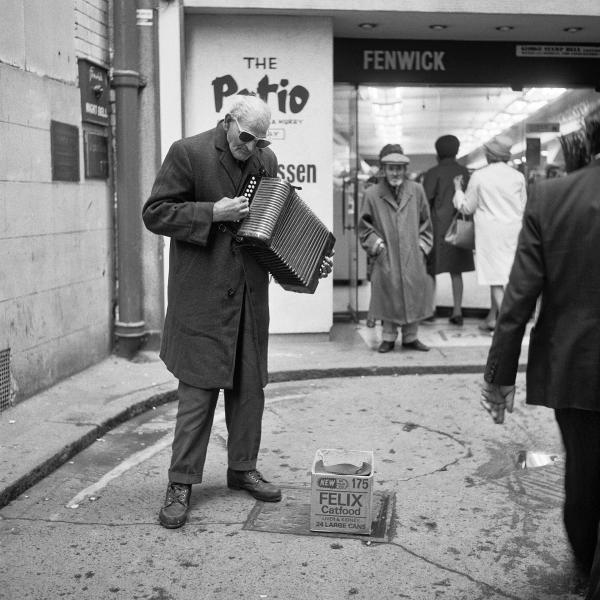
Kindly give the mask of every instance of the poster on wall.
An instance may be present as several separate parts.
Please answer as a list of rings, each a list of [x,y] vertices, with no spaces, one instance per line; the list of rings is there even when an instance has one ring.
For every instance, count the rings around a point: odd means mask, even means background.
[[[269,105],[272,118],[268,136],[278,160],[278,176],[297,187],[301,198],[330,229],[333,221],[332,197],[333,79],[333,39],[330,23],[321,19],[302,17],[189,15],[185,24],[184,134],[188,136],[213,128],[226,115],[228,105],[236,94],[255,93]],[[285,292],[273,284],[271,291],[271,332],[328,331],[332,321],[332,281],[320,283],[314,296]]]

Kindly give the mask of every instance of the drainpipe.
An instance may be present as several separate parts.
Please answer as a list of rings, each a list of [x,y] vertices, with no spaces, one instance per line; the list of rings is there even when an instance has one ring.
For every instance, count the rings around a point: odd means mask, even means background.
[[[143,342],[145,325],[143,318],[142,254],[141,250],[142,228],[139,174],[139,103],[138,95],[141,81],[139,72],[138,37],[136,22],[136,3],[131,0],[114,0],[114,51],[112,85],[115,90],[116,127],[115,132],[116,156],[116,186],[117,256],[117,312],[115,324],[116,352],[119,356],[130,358],[137,352]]]
[[[161,161],[160,128],[159,60],[158,16],[159,0],[137,0],[138,16],[137,22],[139,49],[139,69],[144,81],[144,89],[140,95],[139,120],[143,124],[139,132],[139,169],[141,199],[148,198]],[[145,321],[145,331],[144,348],[156,350],[160,347],[160,340],[165,311],[164,292],[164,237],[156,235],[143,228],[142,241],[143,283],[143,317]]]

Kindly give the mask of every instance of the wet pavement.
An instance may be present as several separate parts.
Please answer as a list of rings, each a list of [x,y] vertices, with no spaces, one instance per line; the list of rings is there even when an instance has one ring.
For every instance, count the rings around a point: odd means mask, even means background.
[[[0,538],[4,567],[0,573],[0,598],[228,599],[232,598],[327,599],[357,598],[374,599],[575,599],[575,580],[562,524],[562,450],[552,411],[523,403],[523,375],[519,376],[515,411],[504,426],[494,425],[479,404],[479,384],[489,338],[478,338],[474,322],[462,331],[478,345],[442,344],[446,325],[440,322],[422,333],[436,339],[436,347],[430,353],[410,353],[399,349],[388,355],[374,353],[377,331],[349,324],[341,327],[334,342],[319,336],[274,336],[270,361],[273,383],[268,385],[259,468],[284,491],[281,503],[264,503],[226,487],[226,431],[221,403],[217,412],[202,486],[194,486],[189,521],[182,530],[166,530],[157,525],[157,512],[164,495],[176,405],[173,393],[175,383],[152,353],[140,355],[135,363],[112,358],[1,415],[2,454],[4,495],[19,474],[26,489],[0,510]],[[374,490],[378,509],[370,536],[309,531],[310,469],[317,448],[372,450],[375,458]],[[527,453],[554,457],[541,466],[522,467]],[[42,465],[44,457],[48,471],[34,484],[32,464]]]

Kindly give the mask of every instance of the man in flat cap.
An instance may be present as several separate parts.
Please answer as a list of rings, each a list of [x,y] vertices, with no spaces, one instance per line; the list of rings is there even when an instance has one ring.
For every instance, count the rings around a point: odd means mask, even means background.
[[[426,258],[433,245],[433,232],[428,202],[422,185],[406,178],[406,169],[410,161],[399,144],[388,144],[382,148],[379,156],[382,178],[365,192],[358,228],[361,245],[374,260],[371,278],[372,289],[369,312],[372,319],[383,320],[382,342],[377,351],[384,353],[394,349],[400,326],[402,335],[402,347],[409,350],[428,351],[428,347],[418,339],[418,322],[432,315],[431,287],[427,281]]]

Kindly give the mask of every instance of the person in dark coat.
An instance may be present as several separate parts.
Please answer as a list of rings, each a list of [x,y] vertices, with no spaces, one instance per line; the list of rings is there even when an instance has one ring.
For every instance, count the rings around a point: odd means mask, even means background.
[[[426,257],[432,246],[433,237],[428,203],[422,185],[406,179],[406,170],[409,160],[399,144],[388,144],[382,148],[379,156],[383,177],[378,184],[369,187],[365,192],[358,225],[359,238],[362,246],[372,258],[371,293],[369,312],[370,318],[383,320],[382,341],[377,351],[384,353],[393,350],[398,334],[398,325],[401,329],[403,348],[421,351],[430,349],[418,339],[418,322],[431,315],[431,288],[426,270]]]
[[[267,382],[267,352],[269,319],[268,296],[269,274],[234,239],[235,230],[249,211],[248,201],[240,192],[247,175],[256,172],[275,178],[277,171],[277,160],[266,137],[271,118],[268,106],[256,96],[235,96],[226,116],[211,130],[174,142],[158,173],[149,198],[143,208],[143,220],[149,231],[172,238],[170,244],[167,312],[164,325],[160,355],[166,366],[178,379],[178,408],[166,498],[159,514],[159,523],[168,528],[181,527],[186,521],[192,484],[201,482],[214,411],[220,390],[224,390],[228,458],[227,485],[233,489],[244,489],[262,501],[280,501],[281,491],[266,480],[256,468],[264,403],[264,387]],[[320,269],[323,276],[331,272],[331,262],[328,258]]]
[[[433,249],[429,257],[428,265],[430,274],[434,276],[441,273],[449,273],[451,278],[453,305],[452,313],[449,319],[450,323],[457,325],[463,325],[462,307],[463,291],[463,284],[462,273],[474,270],[473,254],[471,250],[459,248],[445,242],[444,237],[456,212],[452,201],[455,190],[453,180],[455,176],[462,175],[466,186],[469,176],[469,172],[467,168],[459,164],[456,160],[459,148],[459,139],[453,135],[444,135],[436,140],[435,145],[438,158],[438,165],[425,172],[423,184],[430,206],[434,237]]]
[[[531,187],[515,257],[490,348],[484,377],[483,402],[497,424],[504,421],[505,411],[512,412],[514,399],[514,384],[525,327],[533,314],[538,296],[541,302],[537,319],[530,335],[526,382],[526,403],[554,409],[566,452],[564,524],[578,566],[584,574],[592,573],[587,600],[600,600],[600,262],[597,257],[600,234],[600,121],[594,121],[587,128],[593,159],[589,165],[564,177],[537,182]]]

